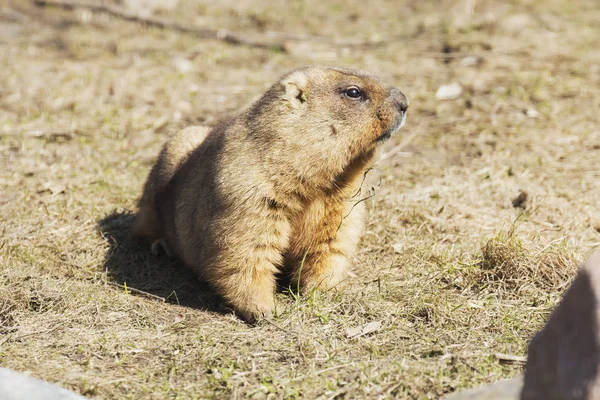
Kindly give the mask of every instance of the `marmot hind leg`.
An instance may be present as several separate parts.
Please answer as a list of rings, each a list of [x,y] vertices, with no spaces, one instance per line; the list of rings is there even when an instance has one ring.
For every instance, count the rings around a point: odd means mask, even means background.
[[[133,226],[133,232],[136,237],[145,243],[152,243],[162,237],[163,233],[159,223],[157,213],[155,209],[154,201],[143,197],[139,204],[139,208]]]
[[[162,253],[166,255],[166,256],[170,258],[174,256],[166,240],[167,239],[163,237],[154,241],[151,246],[151,251],[154,256],[157,257]]]
[[[181,165],[187,158],[191,152],[203,142],[210,132],[210,127],[202,126],[193,126],[180,131],[166,142],[162,150],[156,163],[153,167],[145,184],[143,193],[138,205],[138,211],[133,229],[134,235],[146,242],[152,244],[155,249],[154,243],[164,237],[164,232],[158,217],[158,213],[156,201],[156,195],[165,189],[169,184]]]

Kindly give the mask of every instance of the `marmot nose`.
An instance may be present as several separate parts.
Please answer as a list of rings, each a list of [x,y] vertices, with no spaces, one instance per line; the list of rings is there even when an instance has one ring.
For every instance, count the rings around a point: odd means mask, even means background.
[[[401,113],[406,113],[406,110],[407,112],[409,106],[409,102],[407,98],[399,89],[395,88],[391,88],[388,93],[395,103],[398,109]]]
[[[408,109],[409,106],[408,101],[405,101],[397,103],[398,105],[399,110],[403,113],[405,113]]]

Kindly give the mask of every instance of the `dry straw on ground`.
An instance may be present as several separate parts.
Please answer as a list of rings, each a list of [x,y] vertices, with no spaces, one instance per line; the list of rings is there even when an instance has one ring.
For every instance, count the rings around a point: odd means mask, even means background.
[[[286,53],[213,41],[86,11],[38,8],[28,1],[0,0],[0,365],[35,375],[94,398],[431,398],[517,374],[523,365],[502,363],[494,354],[524,357],[528,340],[540,328],[572,277],[578,263],[600,243],[599,109],[600,103],[600,12],[595,1],[457,1],[427,2],[301,1],[297,2],[180,0],[178,6],[157,16],[186,25],[266,35],[270,32],[387,42],[378,47],[354,48],[316,41],[286,43]],[[146,174],[166,137],[186,125],[213,122],[238,111],[262,93],[278,75],[299,65],[315,62],[368,69],[405,91],[412,101],[406,128],[387,145],[387,156],[368,176],[376,196],[367,200],[370,218],[353,271],[358,275],[347,292],[298,297],[284,289],[277,296],[278,316],[254,328],[236,320],[207,287],[170,259],[155,259],[128,234],[135,202]],[[454,100],[435,99],[438,87],[458,82],[463,92]]]
[[[572,279],[578,266],[578,257],[566,247],[563,241],[558,245],[549,245],[540,249],[529,247],[515,236],[514,230],[489,239],[481,248],[481,260],[469,277],[475,285],[490,284],[496,290],[504,287],[517,294],[523,291],[528,295],[532,289],[538,289],[545,292],[551,292],[563,289],[568,282]]]

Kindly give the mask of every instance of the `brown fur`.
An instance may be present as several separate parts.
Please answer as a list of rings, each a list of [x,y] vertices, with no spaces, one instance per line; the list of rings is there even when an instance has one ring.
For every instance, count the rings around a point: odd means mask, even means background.
[[[276,276],[280,271],[289,274],[293,281],[299,279],[304,288],[328,289],[336,286],[345,278],[362,229],[364,209],[357,195],[366,170],[372,164],[378,145],[402,125],[408,103],[406,97],[397,89],[385,86],[375,77],[363,72],[326,67],[308,67],[290,73],[269,89],[265,95],[241,115],[212,129],[200,127],[186,129],[167,142],[146,183],[135,228],[136,236],[163,244],[197,274],[212,284],[243,318],[251,320],[270,314],[274,306]],[[359,87],[365,96],[359,100],[348,97],[344,91],[353,86]]]

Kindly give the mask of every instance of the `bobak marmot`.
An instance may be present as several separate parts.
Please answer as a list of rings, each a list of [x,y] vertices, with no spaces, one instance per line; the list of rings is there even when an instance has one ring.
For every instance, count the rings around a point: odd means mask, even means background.
[[[373,162],[377,148],[404,124],[409,100],[396,88],[384,85],[374,76],[364,72],[330,67],[312,66],[296,70],[284,76],[244,113],[213,128],[195,127],[184,129],[166,143],[146,183],[134,229],[137,236],[153,244],[153,252],[158,245],[179,258],[198,275],[213,285],[243,319],[252,321],[270,314],[274,307],[274,293],[279,272],[288,274],[294,285],[299,284],[304,288],[330,289],[336,286],[346,277],[363,225],[363,205],[358,195],[364,174]]]

